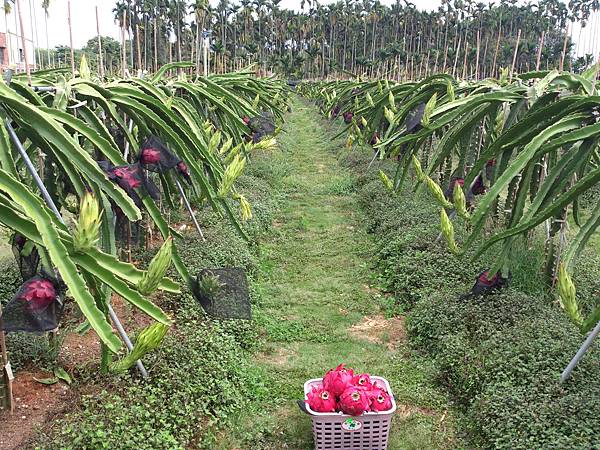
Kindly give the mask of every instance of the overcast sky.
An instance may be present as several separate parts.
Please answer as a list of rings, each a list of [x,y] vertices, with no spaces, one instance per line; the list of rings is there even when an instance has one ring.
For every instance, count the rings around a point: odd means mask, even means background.
[[[101,34],[110,36],[120,40],[120,32],[114,21],[112,10],[115,4],[115,0],[71,0],[73,23],[73,41],[76,48],[84,46],[89,39],[96,36],[95,6],[98,9]],[[49,37],[50,48],[61,44],[68,45],[69,39],[67,16],[67,6],[68,0],[51,0],[50,4],[48,21]],[[45,47],[45,39],[44,16],[40,0],[21,0],[25,4],[31,2],[34,6],[40,35],[38,37],[39,45]],[[441,0],[412,0],[419,8],[432,10],[440,6]],[[285,8],[300,9],[300,0],[283,0],[280,5]],[[591,28],[587,27],[588,31],[584,31],[581,41],[587,43],[591,39],[585,39]],[[576,41],[579,37],[579,33],[577,28],[573,33]],[[380,0],[385,4],[391,4],[395,0]],[[332,1],[324,0],[320,3],[331,3]],[[580,54],[586,50],[580,46]],[[216,0],[211,0],[211,3],[216,4]]]

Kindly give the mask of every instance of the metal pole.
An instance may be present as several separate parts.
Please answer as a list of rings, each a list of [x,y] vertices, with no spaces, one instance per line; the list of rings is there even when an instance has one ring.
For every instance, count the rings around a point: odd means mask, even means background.
[[[184,201],[186,207],[203,242],[207,242],[200,227],[199,223],[198,223],[190,204],[186,196],[182,186],[179,180],[176,177],[175,182],[182,197]]]
[[[562,373],[560,379],[561,383],[563,383],[570,378],[572,371],[583,357],[592,344],[594,340],[600,332],[600,321],[599,321],[583,343],[576,354]]]
[[[44,199],[47,205],[61,222],[64,223],[63,219],[55,205],[46,188],[39,176],[12,126],[8,118],[5,122],[6,127],[13,142],[17,148],[36,184],[41,192]],[[131,350],[133,346],[119,319],[109,303],[108,308],[109,314],[119,334],[125,343],[128,349]],[[143,378],[147,377],[147,372],[144,367],[142,362],[139,359],[136,364]]]

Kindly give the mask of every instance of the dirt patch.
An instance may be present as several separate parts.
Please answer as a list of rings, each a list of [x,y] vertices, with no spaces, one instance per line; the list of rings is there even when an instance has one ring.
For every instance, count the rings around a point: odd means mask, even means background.
[[[58,364],[63,367],[68,371],[91,364],[97,364],[100,360],[100,346],[98,337],[94,331],[91,330],[82,335],[75,333],[70,333],[66,336],[62,346],[58,360]]]
[[[356,338],[364,340],[373,343],[385,345],[391,350],[395,349],[398,344],[406,340],[405,318],[401,316],[386,319],[381,315],[375,316],[365,316],[362,321],[352,326],[349,331],[350,335]]]
[[[419,414],[434,417],[440,416],[439,412],[432,410],[433,409],[418,407],[413,405],[397,404],[397,409],[396,414],[402,418],[406,418],[410,416],[415,414]],[[441,421],[445,418],[446,414],[447,413],[443,413]]]
[[[288,359],[292,356],[296,354],[296,350],[293,348],[278,347],[257,355],[257,359],[264,363],[275,366],[282,367],[288,365]]]
[[[38,382],[34,379],[52,378],[53,374],[42,371],[20,371],[13,383],[13,387],[15,406],[14,414],[10,414],[6,411],[0,412],[1,431],[0,436],[0,449],[5,450],[19,449],[24,447],[31,438],[35,430],[51,417],[62,411],[73,397],[73,393],[69,386],[61,382],[51,385],[45,385]]]

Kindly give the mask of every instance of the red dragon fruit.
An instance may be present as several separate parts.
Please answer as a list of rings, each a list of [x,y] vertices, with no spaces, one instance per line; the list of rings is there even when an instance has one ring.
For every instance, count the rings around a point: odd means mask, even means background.
[[[373,387],[369,393],[370,401],[370,409],[375,412],[389,411],[392,407],[392,403],[391,398],[387,391],[383,388],[378,386],[374,383]]]
[[[56,298],[56,289],[50,280],[36,278],[27,282],[23,289],[22,295],[19,298],[27,302],[32,310],[40,310],[45,308],[51,304]]]
[[[161,158],[161,154],[160,150],[153,148],[146,148],[142,150],[142,151],[140,160],[142,164],[146,165],[155,164],[159,163]]]
[[[353,113],[348,111],[348,112],[343,113],[344,122],[347,124],[350,124],[352,121],[354,115]]]
[[[358,416],[370,410],[370,401],[369,392],[353,386],[348,388],[341,394],[338,405],[342,412],[354,416]]]
[[[346,369],[343,364],[341,364],[335,368],[328,371],[323,379],[323,387],[335,396],[340,396],[351,384],[354,374],[352,369]]]
[[[355,375],[352,379],[351,384],[357,388],[363,390],[369,391],[372,389],[373,385],[371,380],[370,375],[365,373],[366,374],[361,374]]]
[[[307,401],[308,405],[313,411],[318,412],[335,412],[336,408],[336,401],[335,396],[331,394],[328,390],[324,389],[322,385],[317,387],[313,387],[311,392],[307,393]]]

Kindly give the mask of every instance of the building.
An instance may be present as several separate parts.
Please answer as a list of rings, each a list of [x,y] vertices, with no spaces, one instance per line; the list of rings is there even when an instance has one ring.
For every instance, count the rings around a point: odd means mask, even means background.
[[[25,54],[22,43],[17,7],[16,2],[11,5],[9,13],[6,15],[4,7],[0,7],[0,66],[3,70],[8,67],[16,67],[17,72],[25,72]],[[23,30],[26,43],[27,57],[30,69],[34,71],[37,67],[36,58],[36,51],[34,43],[34,33],[38,31],[33,27],[35,14],[38,13],[43,14],[43,11],[36,11],[35,4],[36,0],[21,0],[23,23]]]

